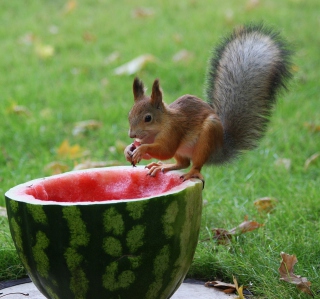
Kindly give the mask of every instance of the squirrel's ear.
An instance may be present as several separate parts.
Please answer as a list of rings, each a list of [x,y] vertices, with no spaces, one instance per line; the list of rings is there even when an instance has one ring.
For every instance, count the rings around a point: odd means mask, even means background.
[[[143,98],[144,94],[145,91],[143,82],[136,77],[133,82],[133,87],[134,101],[137,101]]]
[[[151,103],[158,108],[159,108],[163,105],[162,98],[162,92],[160,88],[159,81],[159,79],[156,79],[153,84],[151,98]]]

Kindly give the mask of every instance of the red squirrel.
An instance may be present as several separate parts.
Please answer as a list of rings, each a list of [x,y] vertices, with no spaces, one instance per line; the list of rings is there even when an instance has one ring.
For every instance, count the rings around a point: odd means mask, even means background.
[[[143,159],[155,158],[159,160],[176,159],[176,164],[164,164],[160,162],[153,162],[146,166],[149,170],[148,175],[155,176],[159,170],[163,172],[187,168],[192,161],[191,169],[186,174],[182,175],[182,179],[199,178],[204,182],[204,178],[200,172],[204,164],[222,164],[233,160],[243,151],[255,148],[265,132],[276,97],[281,88],[286,88],[286,81],[291,77],[290,66],[290,60],[291,54],[286,43],[274,32],[261,26],[249,26],[236,28],[231,35],[225,38],[215,50],[209,64],[206,92],[208,99],[207,103],[194,95],[183,95],[169,105],[164,104],[158,78],[154,81],[150,97],[146,95],[144,85],[138,78],[134,79],[133,86],[134,104],[129,114],[129,137],[134,138],[135,142],[127,146],[124,152],[126,158],[134,166]]]

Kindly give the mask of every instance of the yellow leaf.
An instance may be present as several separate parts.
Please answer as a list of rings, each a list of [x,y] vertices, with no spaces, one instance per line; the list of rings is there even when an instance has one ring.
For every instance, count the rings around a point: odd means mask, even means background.
[[[269,213],[273,211],[278,201],[277,199],[269,197],[263,197],[265,198],[261,198],[254,201],[254,205],[260,213],[261,212]]]
[[[75,0],[69,0],[65,5],[64,9],[64,13],[67,14],[71,13],[77,6],[77,1]]]
[[[239,287],[238,284],[237,280],[233,275],[233,279],[238,295],[239,296],[235,299],[245,299],[244,295],[243,294],[243,286]]]
[[[57,150],[58,157],[65,158],[73,159],[81,157],[87,154],[88,154],[88,152],[83,150],[78,144],[72,146],[70,145],[68,140],[64,140]]]
[[[46,45],[41,43],[37,43],[35,46],[35,52],[39,58],[43,59],[47,59],[52,57],[53,56],[55,52],[54,47],[50,45]]]
[[[44,168],[45,171],[50,173],[51,175],[58,174],[62,173],[68,170],[69,168],[69,166],[64,163],[58,161],[54,161],[46,165]]]

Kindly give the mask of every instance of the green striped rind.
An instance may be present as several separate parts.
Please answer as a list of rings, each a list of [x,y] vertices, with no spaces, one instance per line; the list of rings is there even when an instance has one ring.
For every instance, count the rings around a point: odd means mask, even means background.
[[[16,201],[6,197],[6,201],[11,232],[19,255],[34,283],[47,298],[60,299],[84,298],[147,299],[165,299],[171,296],[183,280],[192,260],[198,239],[202,204],[201,199],[202,183],[198,182],[176,193],[168,194],[145,200],[98,204],[64,206],[60,205],[38,205]]]

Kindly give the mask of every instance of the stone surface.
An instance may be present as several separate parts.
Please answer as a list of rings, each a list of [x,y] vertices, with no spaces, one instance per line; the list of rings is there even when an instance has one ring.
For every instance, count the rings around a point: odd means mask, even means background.
[[[191,281],[193,282],[184,282],[176,292],[170,299],[195,299],[199,298],[204,299],[231,299],[237,297],[234,295],[227,295],[220,291],[210,288],[206,288],[202,282]],[[0,290],[0,297],[4,295],[9,299],[23,299],[27,298],[36,299],[46,299],[36,288],[33,283],[25,283]],[[27,296],[23,294],[29,294]]]

